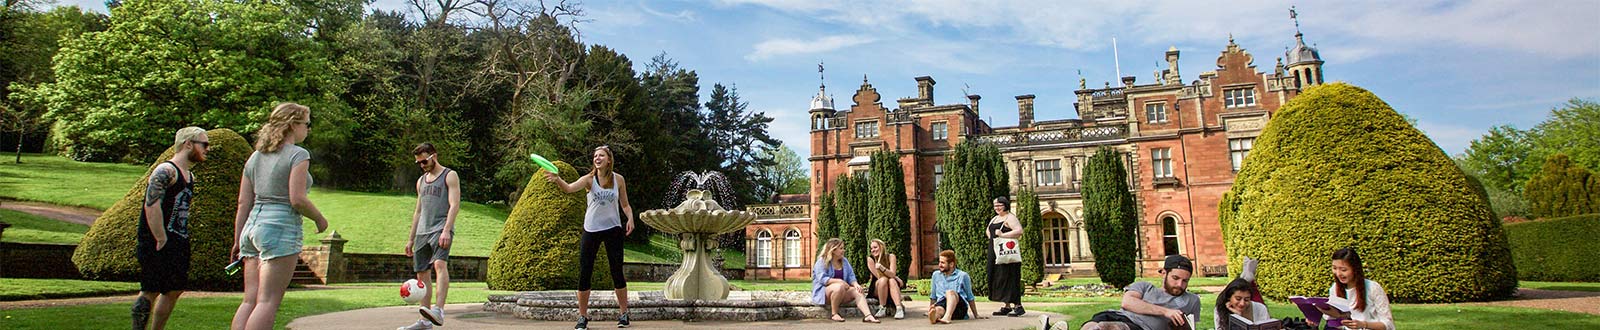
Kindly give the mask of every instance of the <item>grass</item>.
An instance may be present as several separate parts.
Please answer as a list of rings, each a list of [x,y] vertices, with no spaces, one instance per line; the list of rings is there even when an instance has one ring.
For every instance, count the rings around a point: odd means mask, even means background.
[[[799,281],[767,281],[759,280],[755,281],[739,280],[730,280],[729,283],[740,290],[751,291],[793,291],[808,292],[812,290],[812,285],[809,280]]]
[[[53,155],[35,154],[23,154],[21,164],[13,163],[11,157],[5,157],[0,163],[0,197],[4,198],[92,208],[102,210],[106,209],[123,197],[129,187],[140,179],[146,170],[145,166],[127,164],[79,162]]]
[[[1553,282],[1531,281],[1522,281],[1518,283],[1520,288],[1550,290],[1578,291],[1593,292],[1600,292],[1600,282]]]
[[[275,328],[282,328],[293,319],[306,316],[365,308],[407,305],[397,297],[393,284],[378,285],[354,285],[335,290],[296,290],[288,292],[277,316]],[[113,303],[59,307],[0,310],[0,327],[8,329],[62,329],[64,320],[70,320],[72,327],[84,329],[100,329],[123,328],[127,326],[128,303]],[[187,298],[181,300],[168,325],[175,329],[227,329],[240,300],[237,294],[221,297]],[[483,282],[470,283],[452,283],[449,298],[449,303],[470,303],[487,301],[487,296],[495,291],[487,290]],[[396,320],[394,326],[405,325],[413,320]]]
[[[139,283],[127,282],[110,282],[58,279],[38,279],[6,278],[0,280],[0,301],[10,301],[44,299],[102,296],[139,292]]]
[[[22,243],[78,244],[89,226],[46,218],[18,211],[0,209],[0,220],[12,225],[5,229],[3,236],[0,236],[0,241]]]
[[[1600,326],[1600,316],[1569,312],[1527,308],[1487,306],[1396,304],[1392,308],[1398,326],[1410,329],[1499,329],[1514,328],[1537,329],[1594,329]],[[1119,302],[1112,300],[1076,305],[1042,307],[1038,309],[1070,316],[1069,323],[1072,329],[1078,328],[1094,314],[1106,310],[1119,308]],[[1202,315],[1198,317],[1199,329],[1211,328],[1216,296],[1212,294],[1200,295]],[[1273,318],[1294,317],[1303,317],[1302,313],[1290,303],[1279,301],[1268,301],[1268,308]]]
[[[31,201],[104,210],[119,200],[146,171],[146,166],[124,164],[79,162],[53,155],[37,154],[24,154],[22,165],[0,160],[0,198]],[[415,200],[414,194],[368,193],[315,188],[309,196],[329,220],[331,230],[336,230],[346,240],[345,252],[403,254]],[[457,219],[452,255],[463,256],[487,256],[492,250],[508,215],[508,210],[465,201]],[[12,213],[0,213],[0,217],[16,226],[7,229],[3,239],[8,242],[76,243],[88,228],[74,229],[31,220],[12,221]],[[681,256],[672,237],[652,237],[650,244],[630,244],[625,252],[625,261],[671,264],[681,263]],[[304,224],[304,245],[318,246],[327,233],[315,234],[315,225],[307,220]],[[745,261],[743,252],[725,250],[725,268],[743,268]],[[76,229],[76,235],[55,233],[66,233]]]
[[[1195,277],[1190,280],[1189,286],[1193,288],[1213,286],[1224,286],[1233,279],[1229,277]],[[1057,285],[1065,284],[1070,285],[1075,285],[1098,284],[1102,283],[1098,277],[1083,277],[1079,278],[1064,278],[1057,282]],[[1154,277],[1142,277],[1135,280],[1142,281],[1160,284],[1160,278]]]

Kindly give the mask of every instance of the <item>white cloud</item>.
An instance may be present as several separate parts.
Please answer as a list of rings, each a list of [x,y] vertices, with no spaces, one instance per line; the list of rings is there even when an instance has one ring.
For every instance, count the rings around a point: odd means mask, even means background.
[[[766,40],[754,46],[753,52],[747,55],[746,59],[753,62],[780,56],[786,56],[822,53],[871,42],[875,40],[869,37],[854,35],[835,35],[822,37],[814,40],[806,40],[782,38]]]
[[[646,3],[640,3],[638,7],[648,14],[655,16],[682,23],[687,23],[699,21],[698,15],[694,11],[686,10],[682,10],[671,13],[660,11],[652,8]]]
[[[1417,128],[1421,130],[1437,145],[1447,154],[1452,155],[1463,152],[1473,139],[1480,138],[1488,129],[1474,129],[1467,127],[1440,123],[1436,122],[1419,120]]]

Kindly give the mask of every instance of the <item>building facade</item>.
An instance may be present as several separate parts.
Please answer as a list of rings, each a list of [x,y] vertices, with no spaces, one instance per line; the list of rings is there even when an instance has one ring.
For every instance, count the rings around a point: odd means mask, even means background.
[[[800,267],[772,267],[776,253],[747,253],[748,279],[807,278],[812,257],[803,255],[817,245],[812,228],[819,205],[816,197],[832,189],[837,176],[867,172],[870,154],[883,149],[898,153],[906,179],[907,202],[911,213],[911,257],[915,279],[935,269],[938,244],[933,194],[942,179],[944,158],[961,142],[969,138],[999,146],[1006,161],[1013,193],[1027,187],[1037,191],[1045,228],[1028,228],[1043,231],[1046,272],[1093,275],[1093,257],[1084,227],[1081,188],[1084,165],[1101,145],[1124,152],[1132,192],[1138,198],[1138,237],[1141,273],[1154,274],[1165,255],[1180,254],[1195,260],[1197,271],[1207,275],[1226,275],[1226,258],[1216,206],[1274,111],[1305,88],[1323,83],[1321,56],[1296,33],[1296,46],[1279,59],[1270,72],[1259,72],[1250,53],[1230,39],[1216,59],[1216,68],[1185,84],[1178,67],[1179,51],[1173,47],[1163,54],[1168,67],[1153,74],[1154,81],[1140,85],[1134,76],[1121,77],[1121,87],[1089,88],[1082,78],[1074,94],[1076,119],[1034,120],[1034,94],[1016,96],[1017,126],[994,127],[980,119],[979,95],[970,95],[965,103],[937,104],[933,98],[934,78],[916,77],[918,96],[899,99],[894,109],[884,107],[880,96],[866,77],[852,95],[849,109],[835,109],[824,85],[810,104],[811,192],[805,214],[791,204],[759,205],[755,208],[790,207],[794,213],[759,221],[747,228],[747,236],[758,250],[762,239],[778,240],[793,232],[799,235]]]

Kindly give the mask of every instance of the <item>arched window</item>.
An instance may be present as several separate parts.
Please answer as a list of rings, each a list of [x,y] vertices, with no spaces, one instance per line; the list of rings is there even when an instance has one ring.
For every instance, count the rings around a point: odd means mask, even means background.
[[[801,266],[801,235],[799,231],[794,229],[790,229],[785,234],[784,248],[783,252],[785,260],[785,267],[797,267]]]
[[[771,266],[772,242],[772,234],[766,230],[761,230],[757,235],[757,239],[756,266],[764,268]]]
[[[1162,219],[1163,235],[1164,255],[1172,255],[1181,254],[1177,228],[1177,219],[1173,216],[1167,216]]]
[[[1043,221],[1045,225],[1043,238],[1044,242],[1044,257],[1046,266],[1055,267],[1065,267],[1071,264],[1071,243],[1075,235],[1067,218],[1056,212],[1049,212],[1043,215]]]

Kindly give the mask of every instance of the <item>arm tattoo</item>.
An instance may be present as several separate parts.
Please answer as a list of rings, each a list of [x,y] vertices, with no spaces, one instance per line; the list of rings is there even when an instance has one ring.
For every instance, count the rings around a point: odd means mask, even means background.
[[[173,171],[165,168],[158,168],[151,176],[147,185],[144,198],[145,206],[155,206],[163,199],[167,189],[168,184],[173,178]]]

